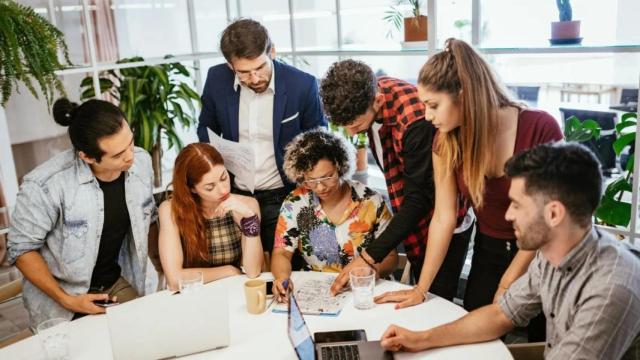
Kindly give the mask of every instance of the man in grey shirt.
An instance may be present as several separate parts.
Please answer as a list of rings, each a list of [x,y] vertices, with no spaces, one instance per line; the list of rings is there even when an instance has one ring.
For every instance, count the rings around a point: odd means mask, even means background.
[[[505,172],[512,179],[509,194],[511,204],[505,216],[513,224],[520,249],[539,250],[525,274],[512,284],[498,302],[478,309],[453,322],[425,331],[411,331],[391,324],[382,337],[381,346],[391,350],[415,351],[458,344],[474,343],[496,339],[517,326],[524,326],[542,310],[547,318],[547,342],[545,348],[545,359],[619,359],[638,346],[640,329],[640,251],[625,243],[615,240],[607,233],[592,226],[591,219],[601,197],[602,177],[599,163],[593,153],[583,146],[575,143],[557,143],[538,146],[515,156],[505,164]]]
[[[72,319],[88,314],[105,313],[103,301],[110,299],[122,303],[144,294],[147,268],[147,238],[156,210],[152,195],[153,175],[149,153],[134,146],[134,136],[121,110],[113,104],[100,100],[90,100],[79,106],[63,98],[54,103],[53,111],[56,122],[69,128],[69,134],[73,147],[42,164],[25,176],[17,199],[8,239],[8,258],[24,275],[23,297],[32,329],[44,321],[54,318]]]

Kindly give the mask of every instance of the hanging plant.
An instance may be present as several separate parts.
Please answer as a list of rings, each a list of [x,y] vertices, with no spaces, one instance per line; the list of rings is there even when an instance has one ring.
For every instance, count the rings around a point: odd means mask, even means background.
[[[33,96],[38,98],[38,94],[34,85],[34,80],[50,106],[54,98],[56,90],[66,96],[62,82],[55,76],[55,71],[63,69],[71,64],[62,32],[52,25],[43,17],[35,13],[32,8],[18,4],[10,0],[0,0],[0,105],[5,106],[15,86],[20,82],[24,83]],[[58,56],[58,50],[63,54],[63,62],[61,63]]]

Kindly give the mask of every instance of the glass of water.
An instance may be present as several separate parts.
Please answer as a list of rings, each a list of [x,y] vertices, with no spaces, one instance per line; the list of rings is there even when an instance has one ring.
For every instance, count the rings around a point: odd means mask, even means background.
[[[179,290],[181,294],[186,294],[191,293],[197,291],[202,288],[204,284],[203,281],[203,273],[199,271],[195,272],[190,272],[180,275],[179,280]]]
[[[44,351],[47,360],[65,360],[70,359],[69,342],[69,320],[62,318],[53,318],[39,324],[36,328],[37,335]]]
[[[350,276],[351,289],[353,294],[355,308],[362,310],[364,310],[372,308],[374,304],[373,299],[373,295],[375,283],[375,272],[369,267],[358,267],[351,270],[349,274]]]

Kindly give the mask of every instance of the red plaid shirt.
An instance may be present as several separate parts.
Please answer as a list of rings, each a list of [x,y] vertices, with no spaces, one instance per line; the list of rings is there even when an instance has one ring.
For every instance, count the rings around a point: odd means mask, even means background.
[[[383,157],[382,162],[388,192],[393,212],[397,213],[403,203],[404,197],[404,159],[402,155],[403,151],[403,137],[407,128],[415,121],[424,121],[425,111],[424,105],[419,99],[416,87],[408,83],[398,79],[387,77],[379,77],[378,84],[380,91],[385,97],[385,101],[378,115],[377,121],[383,124],[378,133],[380,137]],[[422,260],[425,254],[428,235],[428,226],[433,213],[432,208],[403,241],[408,259],[412,262]],[[458,214],[460,223],[467,211],[467,205],[463,203]],[[370,141],[372,152],[376,154],[374,141]]]

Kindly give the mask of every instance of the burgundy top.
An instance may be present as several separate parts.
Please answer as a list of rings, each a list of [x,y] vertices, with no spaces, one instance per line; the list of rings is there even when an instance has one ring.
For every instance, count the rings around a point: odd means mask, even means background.
[[[510,179],[505,176],[497,178],[487,178],[485,182],[484,204],[482,208],[478,209],[474,206],[479,232],[495,238],[506,239],[514,239],[515,235],[511,223],[505,220],[505,214],[510,204],[508,193],[510,185]],[[514,150],[514,155],[537,145],[563,139],[563,134],[556,120],[546,112],[538,110],[525,109],[520,111],[518,118],[518,125]],[[457,168],[456,173],[456,178],[458,189],[465,197],[471,201],[470,193],[463,179],[462,168]]]

